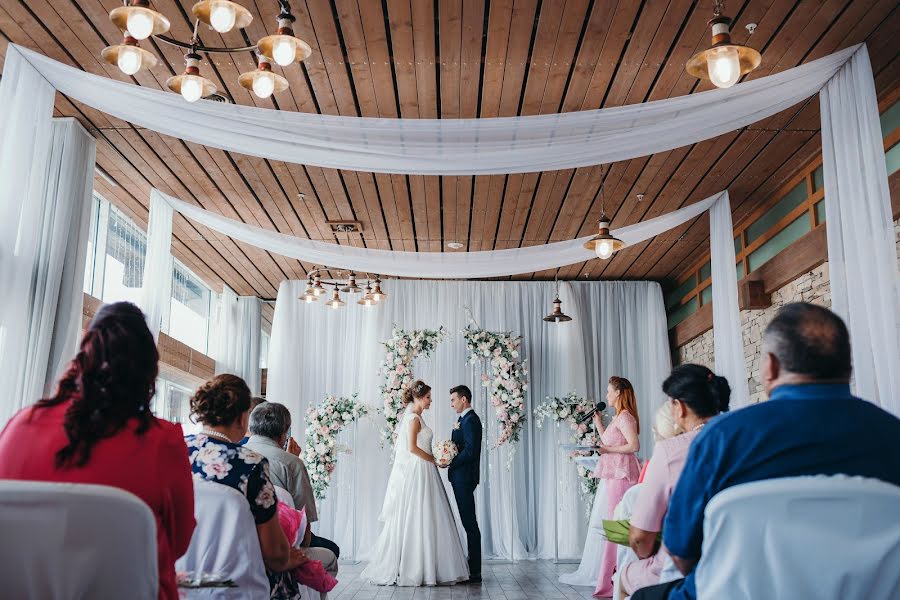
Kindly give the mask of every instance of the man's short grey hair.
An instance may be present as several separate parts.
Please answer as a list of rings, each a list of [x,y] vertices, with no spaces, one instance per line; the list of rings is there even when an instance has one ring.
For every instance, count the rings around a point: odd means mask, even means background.
[[[289,411],[283,404],[268,402],[263,402],[256,407],[250,415],[249,428],[251,435],[259,435],[276,441],[287,432],[291,425],[291,416]]]

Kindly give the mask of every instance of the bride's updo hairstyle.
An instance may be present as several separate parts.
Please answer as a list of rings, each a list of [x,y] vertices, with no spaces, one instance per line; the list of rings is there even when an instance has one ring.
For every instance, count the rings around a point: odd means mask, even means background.
[[[422,398],[430,392],[432,388],[421,380],[417,380],[404,390],[403,395],[403,401],[404,405],[408,405],[418,398]]]

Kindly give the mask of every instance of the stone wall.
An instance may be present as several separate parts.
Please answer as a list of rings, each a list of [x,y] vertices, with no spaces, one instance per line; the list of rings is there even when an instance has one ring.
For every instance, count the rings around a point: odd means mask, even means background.
[[[754,403],[766,399],[760,380],[761,356],[760,340],[763,330],[779,308],[787,303],[805,301],[831,308],[830,280],[827,262],[815,269],[801,275],[772,294],[772,306],[762,310],[746,310],[740,312],[745,356],[748,367],[749,378],[750,401]],[[673,358],[673,364],[695,363],[714,368],[713,332],[710,330],[676,349]],[[900,220],[896,220],[894,225],[898,264],[900,266]]]

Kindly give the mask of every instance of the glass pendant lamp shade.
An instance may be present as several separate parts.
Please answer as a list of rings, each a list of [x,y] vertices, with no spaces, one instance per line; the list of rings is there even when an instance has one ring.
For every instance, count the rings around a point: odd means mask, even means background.
[[[186,67],[185,71],[182,75],[171,77],[166,81],[166,85],[171,91],[181,94],[184,99],[189,102],[195,102],[201,98],[210,96],[216,92],[216,86],[209,80],[199,74],[200,56],[195,53],[190,53],[185,56]]]
[[[625,247],[624,242],[612,236],[609,231],[609,219],[605,215],[601,215],[598,225],[599,232],[596,236],[584,244],[584,248],[595,252],[600,259],[608,259],[616,252]]]
[[[110,20],[123,32],[127,31],[136,40],[146,39],[152,35],[160,35],[169,31],[170,21],[160,13],[149,8],[149,0],[130,0],[127,5],[118,7],[110,11]]]
[[[733,86],[741,77],[757,68],[761,62],[761,56],[759,52],[750,47],[732,43],[730,33],[731,19],[724,16],[718,15],[708,22],[712,30],[712,46],[708,49],[694,55],[686,64],[686,69],[689,74],[700,79],[709,79],[717,88],[727,88]]]
[[[323,295],[327,292],[325,288],[322,284],[320,275],[317,272],[313,279],[313,284],[311,290],[314,295],[318,297]]]
[[[287,79],[271,71],[271,62],[267,57],[259,56],[258,68],[250,72],[244,73],[239,76],[239,82],[242,87],[251,91],[259,98],[264,99],[269,97],[276,92],[281,92],[289,88],[289,84]]]
[[[307,282],[307,287],[303,294],[300,297],[301,300],[308,304],[314,302],[318,300],[318,295],[315,294],[313,288],[313,282],[310,277]]]
[[[341,300],[337,284],[335,284],[331,300],[327,301],[325,305],[335,310],[345,305],[345,302]]]
[[[154,54],[139,47],[136,39],[126,33],[123,42],[120,44],[108,47],[101,51],[101,56],[107,63],[116,65],[124,73],[128,75],[133,75],[138,72],[141,68],[152,68],[156,66],[158,61]]]
[[[276,64],[284,67],[305,60],[311,53],[311,49],[308,44],[294,35],[292,24],[295,19],[292,15],[282,13],[279,17],[278,22],[279,26],[276,34],[264,37],[257,42],[257,47],[260,53],[273,59]]]
[[[345,293],[357,293],[363,290],[357,285],[356,278],[356,274],[352,272],[349,275],[347,285],[339,290]]]
[[[572,318],[564,314],[561,309],[561,301],[557,295],[553,302],[553,308],[550,314],[544,317],[542,321],[549,322],[553,322],[557,323],[562,322],[567,322],[572,320]]]
[[[191,12],[195,18],[211,27],[219,33],[226,33],[236,28],[241,29],[248,27],[253,19],[251,12],[238,3],[227,0],[205,0],[195,3]]]
[[[372,293],[372,296],[375,302],[380,302],[387,298],[387,294],[382,291],[381,286],[381,282],[380,278],[376,276]]]

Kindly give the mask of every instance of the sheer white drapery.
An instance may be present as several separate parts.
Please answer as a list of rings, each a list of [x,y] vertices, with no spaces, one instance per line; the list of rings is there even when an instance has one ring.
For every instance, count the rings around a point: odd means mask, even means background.
[[[158,339],[162,327],[170,309],[172,290],[172,277],[173,262],[171,251],[173,209],[167,200],[167,196],[156,189],[151,189],[147,242],[147,252],[144,264],[140,305],[154,339]]]
[[[218,343],[215,357],[216,363],[215,370],[216,374],[229,373],[242,377],[254,396],[259,396],[261,388],[260,349],[261,335],[261,301],[256,297],[238,296],[226,285],[220,299],[218,326]]]
[[[725,377],[731,386],[731,408],[739,408],[749,404],[749,394],[747,370],[739,310],[737,286],[736,256],[734,246],[732,214],[727,190],[720,200],[712,206],[709,213],[710,221],[710,242],[715,370],[717,375]]]
[[[877,101],[869,58],[867,52],[857,52],[820,92],[828,254],[833,309],[847,322],[851,334],[855,387],[859,395],[900,416],[900,275],[896,258],[890,196]]]
[[[539,271],[575,264],[596,258],[596,254],[582,247],[592,236],[572,240],[516,249],[457,253],[393,251],[352,247],[291,236],[235,220],[161,193],[155,190],[154,197],[164,198],[173,208],[187,218],[236,240],[285,256],[314,264],[385,275],[434,279],[484,278],[506,276]],[[645,221],[617,229],[611,232],[629,246],[646,240],[695,218],[711,207],[725,192],[720,192],[710,197],[673,212]]]
[[[769,117],[817,93],[860,46],[856,46],[780,73],[722,89],[664,100],[600,110],[520,117],[473,119],[389,119],[346,117],[279,111],[201,101],[186,104],[178,95],[124,83],[83,72],[21,47],[10,45],[6,60],[26,60],[58,90],[101,111],[140,126],[181,139],[226,150],[288,162],[340,169],[387,173],[437,175],[473,175],[536,172],[610,163],[662,152],[712,138]]]
[[[543,323],[556,289],[552,282],[454,282],[391,280],[384,289],[390,296],[385,304],[368,310],[354,302],[337,311],[298,300],[307,283],[300,281],[285,282],[280,286],[270,345],[267,399],[288,405],[295,421],[294,432],[301,443],[305,410],[330,394],[348,395],[359,391],[361,402],[380,408],[378,366],[384,355],[380,342],[388,339],[393,326],[411,329],[447,327],[450,333],[429,360],[417,360],[412,372],[433,386],[433,405],[424,417],[435,432],[435,439],[449,439],[455,417],[449,405],[449,388],[464,383],[474,391],[474,406],[487,428],[478,505],[486,557],[579,556],[587,525],[584,505],[578,497],[576,470],[557,445],[568,439],[568,433],[548,423],[537,431],[530,411],[548,395],[559,396],[573,389],[591,398],[602,399],[609,375],[624,375],[634,383],[639,400],[639,412],[647,424],[642,429],[643,457],[651,454],[650,418],[664,397],[659,385],[671,369],[661,288],[653,282],[578,282],[561,284],[565,311],[576,318],[570,324]],[[390,467],[390,448],[381,448],[378,431],[384,420],[377,416],[364,419],[341,435],[338,442],[354,448],[352,455],[341,455],[327,499],[320,503],[319,533],[337,540],[350,555],[364,560],[382,525],[377,519]],[[528,423],[507,471],[510,447],[488,450],[497,440],[497,422],[480,381],[481,365],[465,365],[466,353],[460,330],[467,324],[466,306],[481,326],[492,331],[510,331],[523,336],[523,354],[529,363]]]
[[[40,120],[51,123],[52,101],[27,97],[15,92],[16,85],[42,87],[37,73],[14,69],[5,72],[0,90],[0,106],[16,106],[22,119],[7,117],[0,120],[0,222],[0,339],[0,386],[5,390],[0,405],[0,425],[22,407],[31,404],[49,392],[68,361],[74,356],[82,322],[82,292],[90,216],[90,203],[96,143],[75,119],[54,119],[49,128],[35,127]]]

